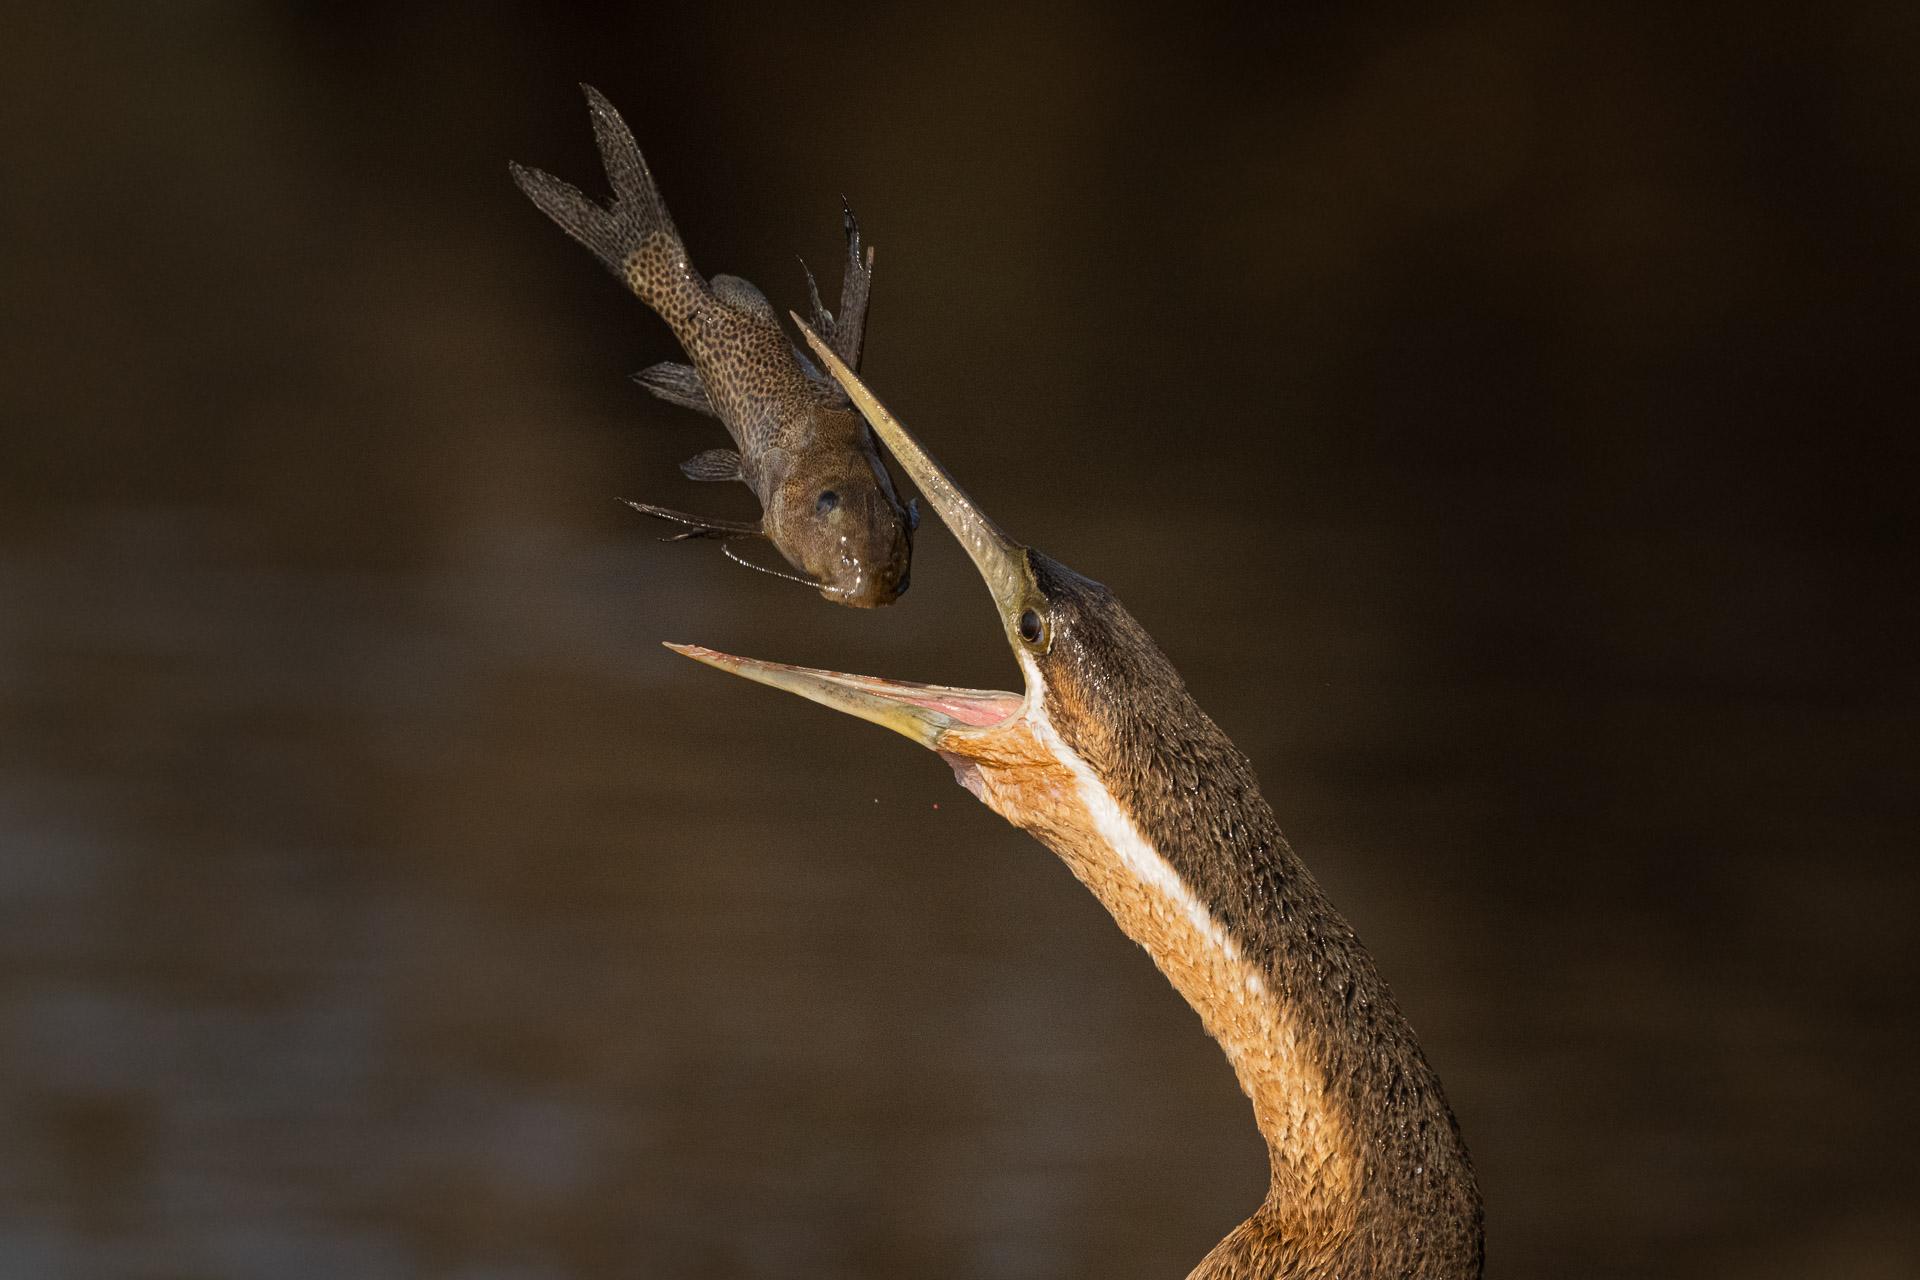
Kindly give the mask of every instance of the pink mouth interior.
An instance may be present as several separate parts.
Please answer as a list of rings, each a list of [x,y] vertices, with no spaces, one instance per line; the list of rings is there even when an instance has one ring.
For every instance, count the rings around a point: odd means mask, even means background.
[[[943,714],[970,727],[984,727],[1000,723],[1018,712],[1023,701],[1019,696],[1003,693],[960,696],[944,690],[924,697],[908,694],[903,690],[894,695],[904,702]]]
[[[1025,702],[1021,695],[1002,691],[960,689],[895,680],[883,677],[861,676],[735,656],[702,646],[668,644],[677,652],[743,674],[756,670],[797,672],[876,694],[896,702],[936,712],[972,729],[998,725],[1018,714]]]

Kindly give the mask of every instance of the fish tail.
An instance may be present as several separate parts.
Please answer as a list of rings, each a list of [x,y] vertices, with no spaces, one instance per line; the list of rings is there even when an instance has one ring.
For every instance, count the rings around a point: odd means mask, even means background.
[[[615,108],[594,87],[583,85],[599,150],[613,190],[613,199],[603,207],[566,182],[541,171],[514,163],[510,167],[515,182],[540,210],[589,251],[647,305],[667,316],[675,296],[694,291],[703,295],[707,288],[688,260],[682,242],[630,130]]]

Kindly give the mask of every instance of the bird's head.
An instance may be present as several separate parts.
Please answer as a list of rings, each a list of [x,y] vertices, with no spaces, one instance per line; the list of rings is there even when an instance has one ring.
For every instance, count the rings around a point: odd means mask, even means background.
[[[1025,681],[1023,693],[943,687],[809,669],[672,645],[690,657],[885,726],[940,753],[969,791],[1055,851],[1193,1006],[1232,1064],[1269,1148],[1273,1185],[1266,1209],[1228,1239],[1277,1241],[1316,1274],[1350,1274],[1386,1240],[1439,1238],[1464,1275],[1477,1266],[1479,1209],[1470,1171],[1439,1087],[1357,938],[1291,853],[1243,755],[1192,700],[1170,662],[1108,590],[1004,535],[848,370],[808,332],[816,352],[965,549],[983,578]],[[1423,1197],[1432,1202],[1434,1226],[1399,1227]],[[1379,1171],[1380,1151],[1404,1153],[1396,1182]],[[1364,1212],[1395,1224],[1366,1235],[1356,1228]],[[1372,1112],[1352,1104],[1369,1089],[1378,1102]]]
[[[1294,864],[1245,758],[1191,699],[1174,667],[1108,590],[1003,534],[832,353],[815,340],[814,349],[965,549],[982,576],[1025,682],[1020,693],[921,684],[771,663],[688,646],[670,646],[697,660],[885,726],[941,754],[969,792],[1053,850],[1194,1007],[1233,1063],[1274,1155],[1276,1184],[1303,1215],[1299,1238],[1341,1238],[1358,1175],[1342,1119],[1326,1104],[1332,1090],[1316,1059],[1293,1051],[1306,1034],[1272,993],[1273,972],[1267,965],[1307,889],[1283,883]]]
[[[1125,768],[1124,757],[1133,756],[1107,709],[1126,705],[1134,722],[1170,697],[1189,708],[1179,678],[1148,636],[1105,588],[1004,534],[838,358],[803,324],[799,324],[815,351],[967,552],[984,580],[1026,684],[1022,693],[949,687],[833,672],[729,655],[698,646],[668,645],[688,657],[887,727],[941,754],[969,790],[1012,822],[1043,835],[1067,815],[1055,811],[1077,791],[1078,774],[1090,761],[1095,768]],[[1075,826],[1091,820],[1077,813]]]

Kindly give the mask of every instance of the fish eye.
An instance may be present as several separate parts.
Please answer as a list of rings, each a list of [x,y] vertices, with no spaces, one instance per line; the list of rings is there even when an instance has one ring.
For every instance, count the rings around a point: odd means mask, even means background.
[[[1022,612],[1018,620],[1018,632],[1023,642],[1031,646],[1040,644],[1045,632],[1043,621],[1039,613],[1034,608],[1028,608]]]
[[[818,497],[816,503],[816,514],[823,516],[829,514],[838,507],[840,500],[839,496],[834,490],[824,490]]]

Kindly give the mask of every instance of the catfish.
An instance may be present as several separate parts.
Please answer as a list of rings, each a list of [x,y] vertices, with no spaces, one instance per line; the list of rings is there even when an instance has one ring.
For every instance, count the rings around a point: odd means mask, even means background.
[[[841,388],[794,345],[762,291],[740,277],[721,274],[707,279],[695,268],[629,127],[601,93],[583,84],[599,151],[614,194],[602,205],[559,178],[515,163],[512,178],[537,207],[594,256],[668,325],[691,364],[661,363],[633,376],[655,396],[718,418],[735,447],[709,449],[681,464],[683,473],[696,481],[739,481],[754,490],[763,514],[754,522],[702,518],[644,503],[629,503],[642,513],[686,526],[673,540],[764,538],[829,601],[858,608],[892,604],[908,587],[917,509],[901,502],[872,432]],[[872,246],[862,247],[859,223],[842,204],[847,251],[838,316],[825,310],[810,272],[807,279],[815,326],[845,365],[857,369],[863,346],[874,258]]]

